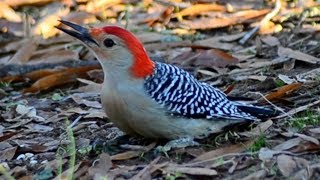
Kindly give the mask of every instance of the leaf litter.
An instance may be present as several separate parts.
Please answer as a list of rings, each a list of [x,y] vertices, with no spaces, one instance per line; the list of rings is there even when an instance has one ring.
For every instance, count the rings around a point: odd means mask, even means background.
[[[319,1],[310,0],[301,2],[291,1],[265,1],[264,3],[248,1],[227,1],[212,3],[200,1],[185,2],[177,1],[144,1],[140,2],[118,1],[22,1],[1,1],[0,60],[1,121],[0,136],[0,178],[11,176],[23,179],[58,179],[70,177],[72,171],[75,179],[102,178],[115,179],[120,178],[127,179],[186,178],[191,179],[208,178],[251,179],[276,178],[309,179],[319,176],[320,163],[317,157],[320,151],[319,140],[320,111],[319,106],[320,87],[319,82],[320,73],[319,54]],[[279,116],[257,123],[233,127],[225,132],[200,140],[200,146],[175,149],[165,152],[157,152],[155,147],[166,142],[134,137],[121,140],[123,133],[111,123],[103,111],[99,95],[103,78],[100,67],[94,58],[93,54],[72,38],[60,33],[53,27],[60,24],[59,19],[95,26],[114,24],[129,28],[142,41],[151,57],[159,55],[164,56],[165,60],[158,58],[153,59],[177,65],[187,70],[201,80],[225,90],[228,96],[243,97],[247,101],[283,110]],[[73,136],[69,137],[67,130],[69,126],[73,131]],[[75,137],[75,148],[70,145]],[[76,160],[71,163],[75,153]]]

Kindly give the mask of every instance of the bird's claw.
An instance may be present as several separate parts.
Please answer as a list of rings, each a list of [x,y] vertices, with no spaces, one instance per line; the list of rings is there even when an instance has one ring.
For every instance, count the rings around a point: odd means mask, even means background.
[[[171,149],[178,148],[183,148],[191,146],[198,146],[199,144],[198,142],[194,141],[194,138],[192,137],[183,137],[181,138],[172,140],[168,142],[163,146],[159,146],[155,149],[159,152],[167,152],[171,150]]]

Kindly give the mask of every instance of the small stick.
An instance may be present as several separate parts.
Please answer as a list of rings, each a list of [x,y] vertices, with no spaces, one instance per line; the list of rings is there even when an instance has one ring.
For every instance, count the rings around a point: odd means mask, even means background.
[[[258,32],[260,28],[264,25],[280,11],[281,6],[281,2],[280,0],[276,0],[275,6],[273,10],[269,13],[260,21],[259,25],[255,27],[244,36],[243,37],[239,42],[239,43],[243,45],[244,44]]]

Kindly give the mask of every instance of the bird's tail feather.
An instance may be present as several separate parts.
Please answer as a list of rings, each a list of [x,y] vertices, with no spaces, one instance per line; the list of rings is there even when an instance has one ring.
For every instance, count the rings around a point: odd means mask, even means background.
[[[251,115],[256,117],[260,119],[264,119],[272,117],[279,115],[280,112],[277,110],[263,107],[259,107],[251,105],[237,104],[237,107],[242,111],[250,114]]]

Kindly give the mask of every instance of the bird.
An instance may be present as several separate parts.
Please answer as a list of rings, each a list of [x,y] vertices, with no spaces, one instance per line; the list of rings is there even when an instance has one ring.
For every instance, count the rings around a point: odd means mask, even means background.
[[[190,137],[192,138],[204,138],[211,134],[221,132],[227,126],[241,122],[251,122],[259,120],[262,117],[268,117],[275,112],[268,108],[247,104],[240,103],[229,100],[226,95],[220,90],[204,82],[200,82],[192,75],[186,71],[176,66],[151,60],[146,50],[141,42],[134,34],[127,30],[118,26],[91,27],[87,28],[61,19],[60,22],[70,28],[66,28],[59,26],[55,27],[63,32],[80,40],[95,56],[100,63],[104,73],[104,80],[101,93],[101,101],[105,112],[110,120],[121,130],[130,135],[136,135],[150,138],[176,140]]]

